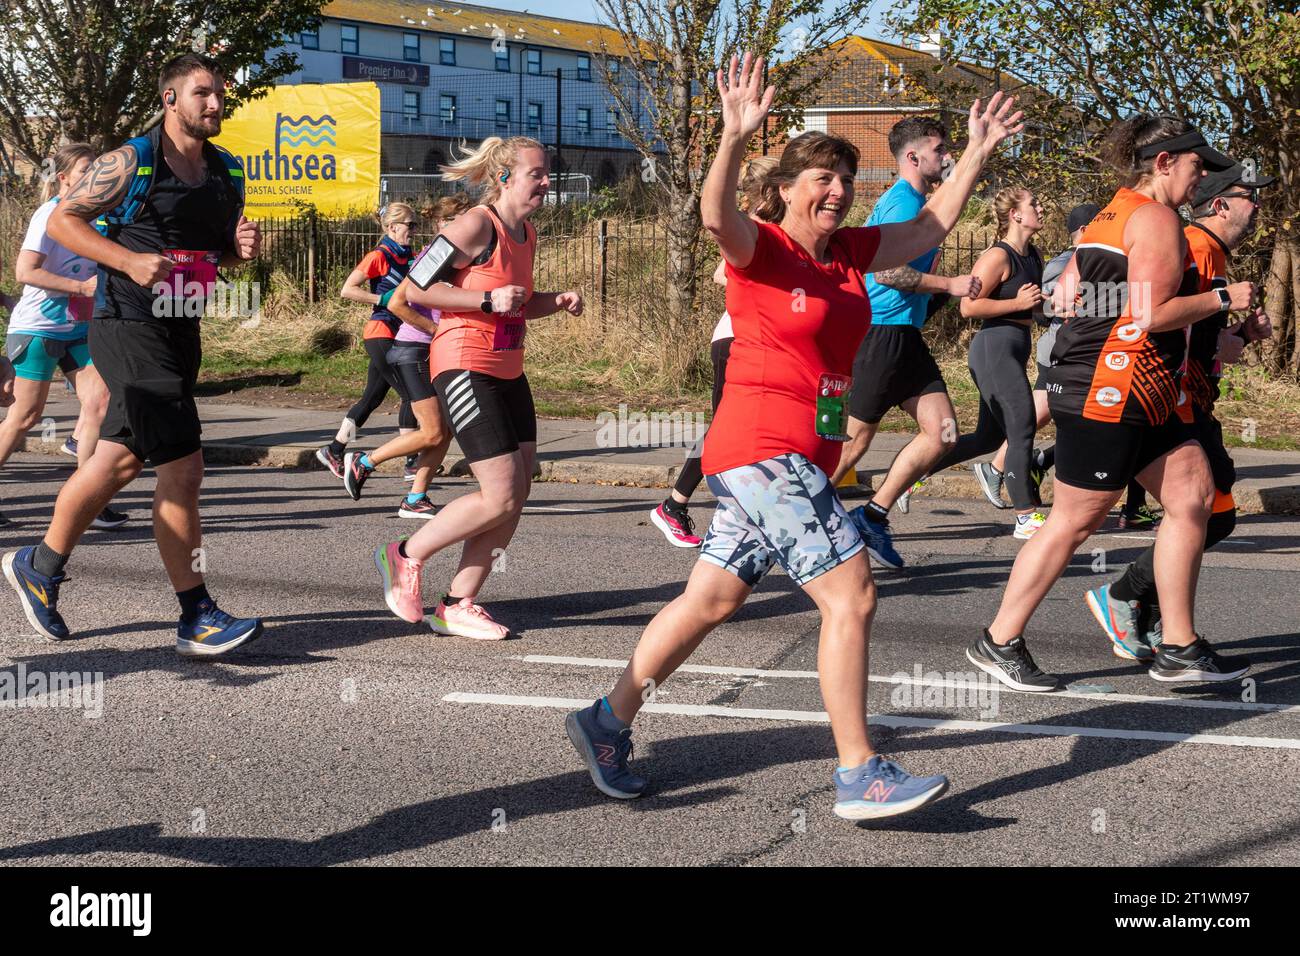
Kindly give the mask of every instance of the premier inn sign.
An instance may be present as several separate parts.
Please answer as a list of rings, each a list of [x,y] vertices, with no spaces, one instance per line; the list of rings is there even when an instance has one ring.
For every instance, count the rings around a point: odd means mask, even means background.
[[[430,79],[429,65],[350,56],[343,56],[343,78],[348,79],[365,80],[400,84],[410,86],[428,86]]]

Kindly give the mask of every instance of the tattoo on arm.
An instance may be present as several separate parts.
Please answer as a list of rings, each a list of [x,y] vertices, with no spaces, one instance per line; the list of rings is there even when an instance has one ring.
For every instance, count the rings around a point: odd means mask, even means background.
[[[94,161],[83,178],[62,200],[61,204],[74,216],[89,221],[116,207],[125,196],[131,180],[135,174],[137,164],[134,148],[125,146],[101,156]]]
[[[903,265],[895,268],[875,273],[875,280],[882,285],[897,289],[904,292],[914,292],[921,282],[922,274],[915,269],[907,265]]]

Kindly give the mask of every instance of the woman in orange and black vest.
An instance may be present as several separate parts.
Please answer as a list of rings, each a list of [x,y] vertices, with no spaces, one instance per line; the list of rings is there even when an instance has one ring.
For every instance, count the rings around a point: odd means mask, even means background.
[[[1158,532],[1155,565],[1163,616],[1163,643],[1156,649],[1150,673],[1156,680],[1190,682],[1235,680],[1249,668],[1241,658],[1223,659],[1193,629],[1193,601],[1207,523],[1214,499],[1214,484],[1205,452],[1176,412],[1189,328],[1227,308],[1244,311],[1254,304],[1254,287],[1244,282],[1225,290],[1200,292],[1177,208],[1192,201],[1203,175],[1232,167],[1232,160],[1208,146],[1203,136],[1181,118],[1138,116],[1116,125],[1107,140],[1108,160],[1120,174],[1122,186],[1087,228],[1053,295],[1054,309],[1065,317],[1046,378],[1050,405],[1057,432],[1054,503],[1049,518],[1018,555],[995,620],[967,652],[968,660],[1005,684],[1019,690],[1051,691],[1059,682],[1038,668],[1025,645],[1023,629],[1076,550],[1098,528],[1134,475],[1164,505],[1165,517]],[[1109,606],[1092,609],[1102,620],[1110,611]]]

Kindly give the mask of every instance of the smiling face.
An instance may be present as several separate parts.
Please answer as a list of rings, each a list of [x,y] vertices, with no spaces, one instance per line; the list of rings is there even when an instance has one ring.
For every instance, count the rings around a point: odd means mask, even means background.
[[[174,108],[181,126],[186,134],[197,139],[207,139],[217,136],[221,130],[225,92],[224,82],[221,76],[205,70],[196,70],[178,80],[174,88],[175,97]],[[164,93],[164,105],[168,101]]]
[[[781,195],[786,204],[786,218],[808,223],[814,233],[820,236],[828,236],[839,228],[854,201],[854,176],[848,165],[842,161],[835,169],[815,167],[802,170],[791,183],[780,188]]]
[[[501,184],[502,202],[510,205],[523,216],[530,215],[542,206],[550,189],[549,170],[549,156],[545,150],[535,147],[529,147],[518,150],[514,163],[505,182]]]

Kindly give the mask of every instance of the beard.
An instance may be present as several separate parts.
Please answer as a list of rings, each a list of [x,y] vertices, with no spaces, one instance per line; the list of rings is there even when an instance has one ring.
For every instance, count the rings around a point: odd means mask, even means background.
[[[202,141],[219,135],[221,127],[221,119],[218,115],[215,119],[215,125],[211,121],[205,122],[200,118],[193,118],[178,114],[182,130],[189,136]]]

